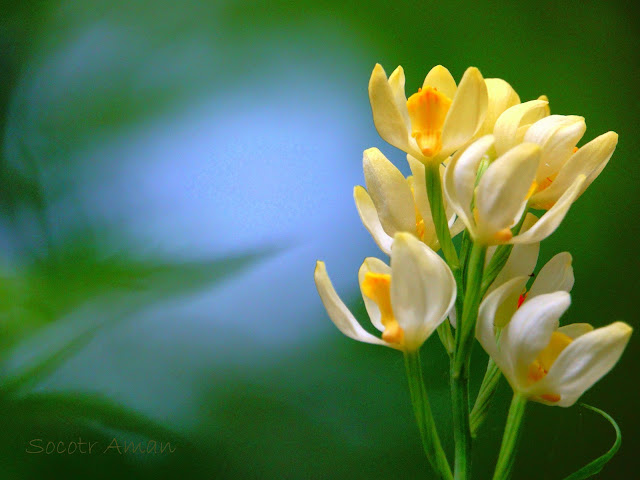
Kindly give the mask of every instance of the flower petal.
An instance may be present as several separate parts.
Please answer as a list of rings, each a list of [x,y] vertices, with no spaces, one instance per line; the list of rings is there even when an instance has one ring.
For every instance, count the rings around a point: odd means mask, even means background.
[[[376,148],[371,148],[364,151],[363,162],[364,174],[368,192],[374,204],[384,230],[391,236],[400,231],[416,232],[415,208],[412,194],[407,180],[397,168]]]
[[[442,131],[442,145],[441,156],[447,156],[467,142],[473,136],[483,123],[487,112],[487,88],[481,74],[477,68],[471,67],[465,71],[445,120]]]
[[[518,300],[528,281],[529,276],[518,276],[507,281],[486,296],[482,303],[486,302],[487,314],[493,311],[493,317],[494,325],[499,328],[503,328],[511,319],[518,308]]]
[[[393,238],[386,233],[383,228],[372,200],[366,190],[360,186],[354,187],[354,198],[359,215],[363,224],[381,250],[388,255],[390,255]]]
[[[397,348],[365,331],[338,296],[328,276],[324,262],[317,261],[314,275],[315,279],[316,287],[329,316],[338,329],[346,336],[359,341],[372,344],[390,346],[388,347]]]
[[[374,123],[379,134],[383,139],[395,147],[408,152],[413,150],[409,143],[409,132],[405,120],[405,116],[401,111],[401,107],[398,104],[398,97],[396,93],[400,79],[396,78],[394,87],[391,86],[384,70],[380,64],[376,64],[372,73],[369,83],[369,95],[373,116]],[[419,152],[416,152],[416,156],[420,156]],[[405,104],[402,109],[407,109]]]
[[[558,328],[557,332],[564,334],[573,339],[575,339],[589,332],[593,331],[593,326],[587,323],[574,323]]]
[[[540,352],[549,344],[552,334],[558,327],[558,319],[568,308],[570,304],[570,295],[565,292],[555,292],[550,294],[540,295],[523,304],[516,312],[507,326],[503,329],[500,346],[508,357],[514,373],[513,381],[519,390],[526,390],[528,382],[527,374],[529,366],[537,357]]]
[[[550,261],[546,263],[537,276],[527,295],[527,301],[536,296],[557,291],[563,291],[570,292],[574,284],[574,275],[572,265],[572,255],[568,252],[561,252],[553,257]]]
[[[477,224],[481,240],[491,245],[494,236],[497,232],[511,227],[517,220],[516,215],[521,212],[535,175],[541,151],[540,147],[534,144],[524,143],[511,149],[492,163],[482,177],[478,185],[476,193]]]
[[[414,183],[413,195],[420,214],[424,220],[433,223],[431,211],[426,189],[425,174],[425,168],[424,164],[412,156],[407,154],[407,158],[414,180],[413,185]]]
[[[493,144],[494,139],[492,135],[488,135],[475,141],[463,151],[455,154],[447,166],[445,171],[444,182],[444,191],[446,199],[456,213],[462,220],[473,235],[475,229],[475,224],[471,210],[471,204],[473,196],[478,166],[483,157]]]
[[[434,66],[427,75],[423,83],[423,89],[429,86],[434,87],[442,93],[451,99],[453,99],[456,93],[457,89],[456,83],[448,69],[441,65]]]
[[[434,252],[413,236],[407,233],[398,233],[394,239],[391,260],[392,277],[391,288],[391,303],[397,322],[404,332],[404,342],[407,349],[412,350],[419,348],[430,335],[444,320],[454,304],[456,296],[456,285],[452,274],[444,261]]]
[[[381,313],[377,303],[362,292],[362,284],[365,278],[367,272],[386,274],[391,274],[391,268],[382,261],[373,257],[367,257],[362,264],[358,273],[358,279],[361,290],[364,303],[371,322],[379,331],[383,332],[385,328],[381,321]]]
[[[495,144],[497,155],[501,155],[521,142],[527,129],[521,130],[521,126],[533,123],[547,115],[548,109],[548,101],[542,100],[534,100],[510,107],[499,117],[495,123],[493,133],[496,139],[496,144]]]
[[[566,407],[573,405],[582,394],[613,368],[619,359],[627,344],[633,329],[624,322],[616,322],[606,327],[600,328],[583,335],[576,339],[564,349],[552,366],[548,374],[541,382],[540,389],[545,389],[562,397],[556,405]]]
[[[488,105],[486,117],[482,125],[476,135],[480,136],[493,133],[493,129],[496,122],[500,115],[509,108],[520,103],[520,98],[511,85],[502,79],[496,78],[485,79],[488,95]]]
[[[555,231],[566,215],[569,209],[578,196],[585,181],[585,176],[581,174],[572,185],[548,211],[526,232],[513,237],[509,243],[524,243],[539,242],[546,238]]]
[[[410,118],[406,106],[407,100],[405,90],[405,77],[403,68],[399,65],[390,76],[388,82],[393,94],[394,99],[397,107],[404,120],[407,132],[411,127]]]

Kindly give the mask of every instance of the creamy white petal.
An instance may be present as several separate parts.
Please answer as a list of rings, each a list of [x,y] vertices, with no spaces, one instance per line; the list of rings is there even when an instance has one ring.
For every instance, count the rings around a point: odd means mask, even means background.
[[[540,156],[540,147],[534,144],[524,143],[511,149],[492,163],[482,177],[477,188],[475,200],[477,211],[476,218],[479,234],[488,240],[498,231],[511,227],[517,220],[516,215],[521,212],[526,201],[526,197],[534,178]]]
[[[590,184],[597,177],[607,164],[616,148],[618,136],[615,132],[607,132],[588,143],[582,147],[574,154],[569,158],[549,187],[540,192],[535,194],[531,199],[531,204],[535,209],[539,205],[543,206],[556,202],[564,192],[575,180],[579,175],[585,175],[587,178],[581,189],[581,195]]]
[[[387,255],[391,255],[391,246],[393,242],[393,238],[386,233],[383,228],[372,200],[365,189],[359,185],[354,188],[354,198],[359,215],[364,226],[369,232],[380,249]]]
[[[336,293],[334,288],[327,274],[324,262],[318,261],[316,267],[314,275],[315,279],[316,287],[329,316],[338,329],[346,336],[359,341],[372,344],[388,346],[394,348],[398,348],[376,337],[364,330]]]
[[[434,66],[427,75],[423,83],[423,88],[430,86],[435,88],[451,99],[453,99],[457,90],[456,82],[450,73],[448,69],[441,65]]]
[[[572,204],[578,197],[585,180],[583,175],[578,177],[574,183],[546,213],[526,232],[513,237],[509,243],[522,243],[539,242],[546,238],[554,232],[563,220]]]
[[[624,351],[633,329],[624,322],[616,322],[606,327],[600,328],[579,337],[566,347],[551,367],[547,376],[540,383],[539,389],[544,389],[561,396],[561,400],[556,405],[566,407],[573,405],[582,394],[613,368]]]
[[[501,155],[521,142],[526,130],[520,128],[524,125],[527,125],[534,122],[539,119],[544,117],[547,112],[547,108],[548,102],[544,100],[533,100],[508,108],[497,120],[494,127],[493,133],[495,137],[495,146],[497,155]]]
[[[467,142],[476,132],[484,121],[487,109],[487,88],[481,74],[477,68],[471,67],[465,71],[445,120],[442,131],[442,146],[441,155],[447,156]]]
[[[362,264],[358,273],[358,279],[364,303],[371,322],[379,331],[383,332],[385,329],[381,321],[381,315],[380,310],[376,302],[371,299],[362,292],[362,284],[368,271],[369,272],[384,274],[391,274],[391,268],[382,261],[373,257],[367,257]]]
[[[501,328],[505,326],[511,319],[518,308],[518,301],[520,296],[524,290],[529,278],[528,276],[520,276],[511,279],[504,283],[486,296],[482,303],[486,304],[486,308],[493,312],[495,326]]]
[[[558,327],[558,321],[560,317],[568,308],[570,304],[570,295],[565,292],[555,292],[550,294],[540,295],[524,303],[516,312],[503,330],[501,338],[501,349],[505,352],[513,369],[514,375],[513,381],[521,391],[525,389],[528,383],[528,368],[542,350],[549,344],[552,334]]]
[[[476,337],[486,352],[494,361],[510,382],[513,377],[513,369],[508,357],[501,346],[499,348],[496,338],[496,330],[494,321],[498,309],[503,303],[504,297],[508,295],[511,289],[512,285],[504,285],[493,292],[482,301],[479,308],[478,319],[476,325]],[[517,279],[511,280],[516,281]]]
[[[502,79],[496,78],[485,79],[485,83],[487,87],[488,97],[488,105],[486,117],[480,129],[476,134],[479,136],[492,133],[495,124],[500,115],[509,108],[520,103],[520,98],[511,85]]]
[[[393,90],[381,65],[376,64],[371,76],[369,83],[369,95],[373,116],[374,123],[379,134],[383,139],[392,145],[404,151],[410,152],[412,148],[409,142],[409,131],[406,124],[404,115],[400,110],[397,103],[397,97]],[[417,151],[416,155],[420,156]]]
[[[416,238],[408,233],[398,233],[394,239],[391,260],[392,277],[391,288],[391,303],[397,322],[404,332],[404,345],[410,350],[419,348],[430,335],[444,320],[455,302],[456,292],[456,285],[452,274],[444,261],[434,252]]]
[[[574,274],[572,264],[572,255],[568,252],[561,252],[553,257],[550,261],[546,263],[537,276],[527,295],[527,300],[539,295],[559,291],[563,291],[570,292],[574,284]]]
[[[368,192],[375,206],[381,223],[385,231],[391,236],[400,231],[416,232],[415,208],[412,194],[406,179],[398,169],[376,148],[371,148],[364,151],[363,162],[364,174]]]
[[[575,339],[593,330],[593,326],[587,323],[574,323],[558,328],[557,332],[561,333],[568,336],[573,339]]]
[[[405,90],[405,77],[403,68],[399,65],[390,76],[388,81],[394,97],[397,108],[404,120],[407,131],[411,128],[410,118],[406,106],[407,100]]]
[[[455,154],[447,166],[445,171],[444,182],[444,191],[446,199],[449,204],[471,232],[475,232],[475,224],[471,210],[471,203],[473,196],[478,166],[483,157],[493,144],[493,135],[487,135],[475,141],[463,151]]]
[[[425,168],[424,164],[412,156],[407,154],[407,158],[414,180],[414,187],[413,192],[416,204],[418,207],[419,212],[423,219],[432,223],[432,216],[430,206],[427,195],[425,179]]]

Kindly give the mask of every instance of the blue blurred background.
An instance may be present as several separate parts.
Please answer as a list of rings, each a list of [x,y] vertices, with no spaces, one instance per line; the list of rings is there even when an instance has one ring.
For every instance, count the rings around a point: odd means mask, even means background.
[[[585,115],[588,129],[583,143],[610,129],[621,134],[618,148],[605,172],[575,206],[559,230],[542,247],[539,265],[563,249],[573,253],[576,282],[567,321],[603,325],[619,319],[637,325],[639,184],[637,114],[639,100],[638,15],[631,2],[484,3],[467,1],[437,2],[244,1],[3,1],[0,22],[0,95],[2,146],[0,153],[0,405],[2,418],[0,478],[13,478],[274,478],[429,478],[409,404],[401,357],[392,351],[349,341],[330,324],[315,291],[311,276],[316,258],[324,259],[337,289],[367,321],[357,290],[356,270],[365,256],[382,257],[360,222],[351,198],[353,185],[362,184],[361,151],[375,145],[406,171],[404,156],[378,138],[372,123],[366,88],[373,65],[379,61],[389,72],[403,64],[409,92],[416,90],[432,65],[445,64],[458,79],[469,64],[479,67],[485,77],[505,77],[524,101],[548,94],[553,113]],[[569,410],[532,405],[514,478],[558,480],[607,449],[614,437],[608,425],[577,407]],[[618,367],[583,398],[614,415],[623,430],[623,446],[601,478],[620,478],[637,469],[637,398],[638,341],[634,338]],[[80,438],[107,447],[114,438],[131,442],[172,442],[174,453],[28,453],[31,440],[72,442]],[[433,338],[424,347],[425,372],[446,448],[451,449],[446,356]],[[478,478],[488,478],[497,453],[510,392],[504,383],[473,459]],[[476,348],[476,379],[482,375],[486,358]]]

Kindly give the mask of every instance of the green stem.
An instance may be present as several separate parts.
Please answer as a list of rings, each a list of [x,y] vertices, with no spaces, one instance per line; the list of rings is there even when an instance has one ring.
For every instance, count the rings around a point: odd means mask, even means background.
[[[500,370],[495,363],[493,359],[489,358],[487,368],[477,397],[469,419],[472,438],[476,437],[479,430],[486,418],[492,401],[500,381],[502,375]]]
[[[511,471],[514,463],[520,429],[524,414],[527,401],[525,397],[515,392],[514,394],[509,411],[495,472],[492,480],[508,480],[511,475]]]
[[[420,357],[418,351],[404,352],[406,372],[410,390],[411,399],[424,450],[427,457],[439,479],[448,480],[453,480],[453,476],[445,453],[442,447],[438,434],[424,383]]]
[[[471,438],[469,426],[468,411],[468,377],[456,376],[454,372],[454,367],[452,362],[451,367],[451,391],[453,419],[455,450],[455,460],[454,471],[456,480],[464,480],[470,477],[471,467]]]

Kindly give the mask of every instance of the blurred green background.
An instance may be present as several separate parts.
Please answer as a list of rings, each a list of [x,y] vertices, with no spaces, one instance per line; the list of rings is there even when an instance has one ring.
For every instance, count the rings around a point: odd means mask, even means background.
[[[381,256],[359,221],[352,199],[352,185],[362,184],[362,150],[375,145],[404,169],[404,156],[379,139],[372,124],[366,88],[371,68],[379,61],[389,73],[400,63],[405,68],[408,92],[416,90],[430,67],[441,62],[459,79],[466,66],[477,65],[485,77],[505,77],[525,101],[546,93],[554,113],[584,115],[589,126],[583,143],[610,129],[621,135],[611,163],[542,248],[539,266],[564,249],[573,253],[576,282],[567,321],[602,325],[621,319],[636,327],[640,267],[635,247],[640,236],[638,188],[638,15],[632,2],[473,2],[215,1],[4,1],[0,16],[0,208],[0,419],[0,479],[40,478],[403,479],[430,478],[409,404],[401,357],[397,352],[350,341],[330,324],[311,281],[315,258],[324,259],[339,291],[366,322],[355,273],[365,255]],[[615,437],[610,426],[586,410],[530,406],[514,477],[520,479],[560,479],[607,449]],[[639,344],[635,334],[620,364],[582,398],[617,418],[623,433],[623,447],[599,478],[631,478],[638,471],[639,425],[637,412]],[[434,337],[423,348],[427,382],[446,448],[452,450],[445,355]],[[511,390],[504,383],[474,455],[476,478],[488,478],[497,453]],[[162,454],[68,453],[69,442],[81,439],[103,450],[112,442],[170,442],[175,452]],[[27,453],[33,439],[65,443],[65,453]],[[485,355],[476,347],[476,380],[483,374]]]

